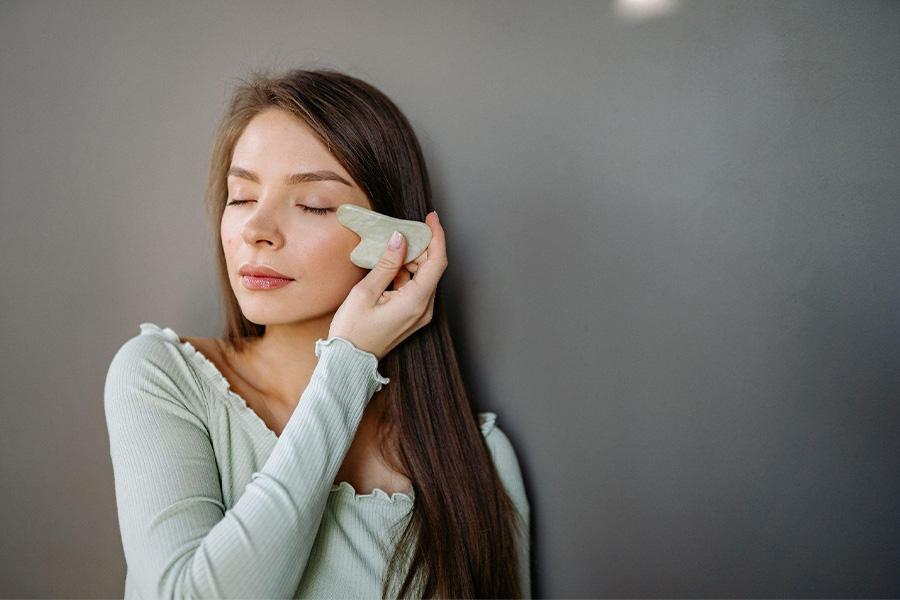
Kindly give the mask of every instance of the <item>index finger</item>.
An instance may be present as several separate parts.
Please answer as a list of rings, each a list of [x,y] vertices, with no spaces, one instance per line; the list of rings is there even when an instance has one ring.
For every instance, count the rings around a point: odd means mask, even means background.
[[[410,288],[421,301],[427,300],[436,288],[439,280],[448,264],[446,251],[444,231],[435,212],[427,214],[425,222],[432,229],[432,237],[426,249],[427,259],[418,266],[414,278],[407,283],[400,291]]]

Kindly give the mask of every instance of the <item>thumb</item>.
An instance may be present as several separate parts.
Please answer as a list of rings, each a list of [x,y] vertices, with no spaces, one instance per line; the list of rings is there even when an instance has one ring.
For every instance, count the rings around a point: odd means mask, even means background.
[[[360,283],[376,296],[380,296],[388,287],[395,278],[403,263],[407,249],[405,236],[396,230],[389,240],[380,259],[372,269]],[[392,242],[396,242],[396,248]]]

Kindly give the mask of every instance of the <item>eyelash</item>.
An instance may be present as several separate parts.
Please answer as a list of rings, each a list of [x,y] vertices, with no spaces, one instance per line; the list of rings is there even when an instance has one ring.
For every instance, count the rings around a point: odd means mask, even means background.
[[[324,215],[332,209],[325,208],[316,208],[310,207],[303,205],[297,205],[302,207],[305,212],[309,212],[321,215]],[[228,205],[238,205],[243,204],[251,200],[234,200],[226,204]]]

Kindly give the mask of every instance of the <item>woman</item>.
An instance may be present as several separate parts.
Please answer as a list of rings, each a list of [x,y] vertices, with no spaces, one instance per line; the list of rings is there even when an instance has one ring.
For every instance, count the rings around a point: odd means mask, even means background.
[[[294,70],[280,76],[256,73],[237,88],[216,135],[206,201],[215,229],[220,280],[225,296],[225,331],[222,339],[182,338],[171,329],[148,322],[116,352],[107,375],[105,401],[121,534],[127,565],[125,598],[178,597],[530,597],[529,508],[516,455],[492,413],[475,414],[459,370],[437,284],[447,265],[443,230],[431,207],[431,189],[421,149],[407,118],[381,91],[356,78],[331,70]],[[406,243],[402,236],[371,271],[355,266],[348,257],[360,238],[336,219],[335,209],[348,202],[394,217],[426,221],[433,238],[424,253],[405,265]],[[272,270],[280,279],[259,278]]]

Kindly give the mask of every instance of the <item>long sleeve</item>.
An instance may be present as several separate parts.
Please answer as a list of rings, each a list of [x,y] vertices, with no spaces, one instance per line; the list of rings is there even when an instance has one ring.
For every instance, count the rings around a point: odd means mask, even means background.
[[[194,378],[180,370],[178,349],[159,336],[137,336],[126,342],[114,356],[105,383],[104,400],[121,536],[130,579],[141,597],[290,598],[297,589],[311,552],[333,482],[372,395],[389,381],[377,372],[377,358],[338,336],[315,342],[318,361],[309,384],[263,467],[253,474],[242,495],[230,509],[225,511],[217,464]]]
[[[532,598],[530,562],[530,508],[519,463],[509,437],[495,424],[493,429],[485,439],[492,454],[501,479],[517,510],[519,518],[519,525],[517,532],[520,586],[523,598]]]

